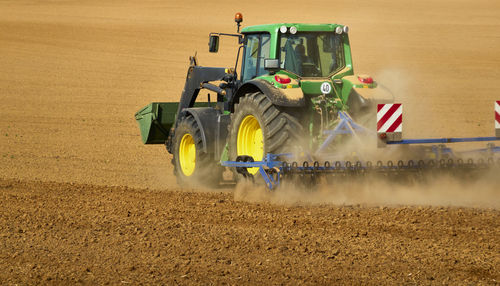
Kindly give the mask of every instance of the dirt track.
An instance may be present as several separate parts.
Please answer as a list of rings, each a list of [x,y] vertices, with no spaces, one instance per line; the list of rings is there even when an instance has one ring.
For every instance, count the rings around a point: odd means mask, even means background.
[[[280,203],[238,201],[231,190],[199,192],[178,189],[171,174],[170,157],[162,146],[142,146],[133,114],[150,101],[176,101],[181,92],[189,56],[197,51],[202,65],[230,66],[234,63],[235,42],[223,39],[219,55],[208,55],[207,34],[213,31],[234,32],[232,17],[236,11],[244,12],[244,25],[277,22],[337,22],[349,25],[356,72],[371,74],[382,84],[390,88],[405,106],[405,137],[462,136],[491,136],[493,131],[492,102],[499,99],[500,89],[500,5],[491,1],[335,1],[319,1],[306,7],[300,1],[289,1],[286,10],[262,12],[265,1],[235,4],[231,1],[219,1],[219,5],[197,0],[176,4],[172,1],[111,1],[0,1],[0,157],[0,284],[26,283],[31,284],[76,281],[93,283],[162,282],[167,284],[197,282],[221,284],[300,282],[332,284],[440,283],[459,284],[475,283],[498,284],[500,280],[499,197],[496,185],[473,190],[492,194],[486,198],[494,208],[391,207],[341,206],[330,204],[296,207]],[[434,185],[438,191],[455,185]],[[427,204],[421,200],[402,204]]]

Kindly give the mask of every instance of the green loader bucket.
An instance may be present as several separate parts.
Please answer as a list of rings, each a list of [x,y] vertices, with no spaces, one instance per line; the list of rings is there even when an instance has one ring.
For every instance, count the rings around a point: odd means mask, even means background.
[[[179,103],[177,102],[153,102],[141,109],[134,115],[139,125],[142,141],[145,144],[164,144],[168,137],[170,130],[173,126],[176,119],[176,115]],[[207,107],[211,105],[215,106],[215,103],[202,102],[198,102],[193,105],[196,107]]]

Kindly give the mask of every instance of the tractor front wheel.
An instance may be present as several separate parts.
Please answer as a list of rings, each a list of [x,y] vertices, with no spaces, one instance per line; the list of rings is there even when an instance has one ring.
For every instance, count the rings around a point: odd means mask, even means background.
[[[176,127],[173,142],[174,149],[172,162],[174,166],[174,173],[176,176],[178,184],[182,186],[217,186],[221,180],[222,168],[213,160],[211,155],[203,151],[203,140],[201,135],[201,131],[195,119],[191,116],[187,116],[180,121]]]

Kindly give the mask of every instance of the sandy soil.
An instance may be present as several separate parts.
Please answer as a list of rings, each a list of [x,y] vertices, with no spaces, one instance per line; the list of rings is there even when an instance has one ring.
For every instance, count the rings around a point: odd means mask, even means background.
[[[500,100],[500,52],[500,4],[492,1],[316,1],[305,6],[303,1],[289,1],[277,11],[265,0],[246,3],[198,1],[46,1],[2,0],[0,4],[0,156],[0,280],[1,284],[82,282],[93,284],[139,282],[241,284],[306,282],[312,284],[446,283],[450,284],[475,283],[496,284],[500,280],[499,203],[496,185],[485,187],[492,203],[486,209],[440,199],[442,207],[406,207],[413,204],[428,205],[424,199],[400,201],[401,207],[356,206],[356,202],[347,201],[353,207],[316,201],[291,207],[302,201],[251,200],[235,196],[230,189],[205,192],[178,189],[171,173],[170,158],[163,146],[143,146],[132,114],[151,101],[177,101],[182,89],[189,57],[197,51],[202,66],[229,66],[234,64],[236,42],[223,38],[219,54],[210,56],[207,50],[208,32],[235,32],[233,16],[236,11],[243,12],[245,25],[279,22],[335,22],[348,24],[356,72],[372,74],[381,84],[387,86],[405,106],[405,137],[468,136],[493,136],[493,100]],[[453,190],[454,184],[437,184],[434,189]],[[386,200],[377,200],[375,205],[387,205]],[[455,208],[448,205],[465,205],[470,208]]]
[[[431,283],[460,284],[494,284],[500,281],[499,210],[421,207],[417,208],[371,208],[355,206],[336,207],[327,205],[311,207],[291,207],[235,201],[230,193],[183,192],[175,189],[159,191],[62,183],[49,183],[1,180],[0,239],[0,280],[9,284],[67,283],[78,282],[93,284],[150,283],[180,284],[191,283],[214,284],[328,284],[427,284]]]

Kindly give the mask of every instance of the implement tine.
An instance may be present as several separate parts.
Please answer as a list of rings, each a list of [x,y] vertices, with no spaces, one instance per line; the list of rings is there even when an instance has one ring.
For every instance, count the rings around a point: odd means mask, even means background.
[[[426,161],[422,160],[410,160],[406,161],[402,160],[395,161],[389,160],[385,164],[380,160],[375,163],[368,161],[315,161],[311,162],[305,161],[299,166],[297,162],[287,163],[286,162],[281,165],[282,174],[281,178],[291,180],[296,184],[302,185],[308,187],[316,185],[321,181],[331,183],[356,181],[358,177],[367,178],[374,174],[388,178],[392,181],[413,182],[417,180],[424,181],[442,174],[451,174],[461,179],[474,178],[476,175],[489,168],[500,166],[500,158],[479,158],[476,162],[471,158],[465,160],[461,158],[446,157],[448,158],[431,159]]]

